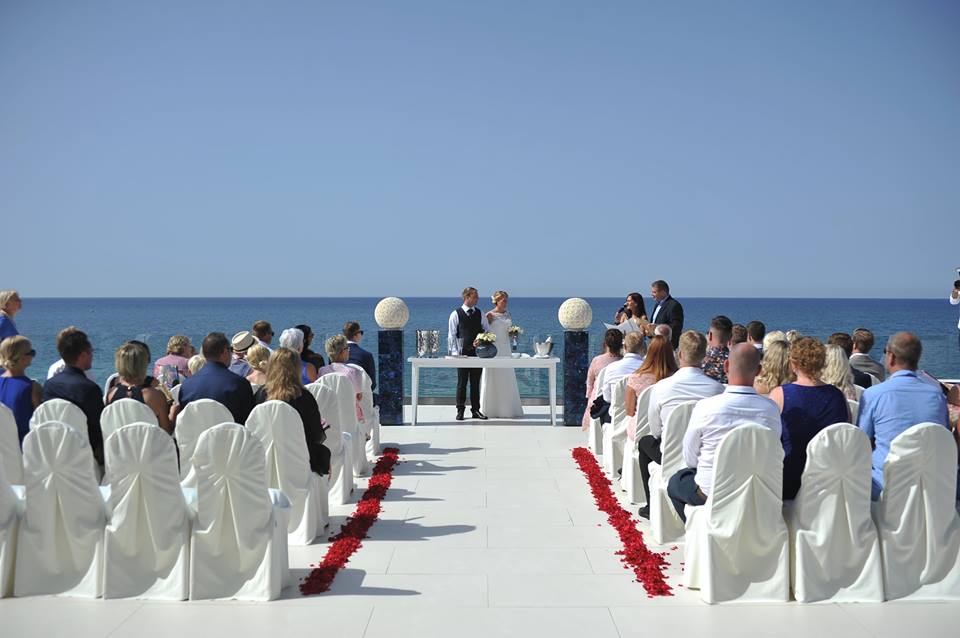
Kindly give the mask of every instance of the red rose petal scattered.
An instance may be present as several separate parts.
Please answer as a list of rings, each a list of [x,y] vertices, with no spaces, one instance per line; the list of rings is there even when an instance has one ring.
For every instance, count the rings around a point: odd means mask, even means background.
[[[304,578],[299,587],[301,594],[305,596],[325,592],[329,590],[338,571],[344,568],[354,552],[362,546],[361,542],[377,519],[381,509],[381,503],[392,481],[392,471],[398,460],[399,448],[385,448],[384,453],[375,464],[367,489],[362,496],[352,516],[346,520],[338,534],[329,539],[332,543],[322,561]]]
[[[617,552],[625,568],[632,570],[640,583],[642,583],[649,597],[673,595],[671,586],[667,584],[663,572],[668,566],[664,553],[651,552],[645,545],[642,532],[638,530],[630,513],[623,509],[610,488],[611,482],[602,472],[593,454],[585,448],[579,447],[572,450],[573,457],[587,479],[598,508],[608,516],[608,521],[619,534],[624,549]]]

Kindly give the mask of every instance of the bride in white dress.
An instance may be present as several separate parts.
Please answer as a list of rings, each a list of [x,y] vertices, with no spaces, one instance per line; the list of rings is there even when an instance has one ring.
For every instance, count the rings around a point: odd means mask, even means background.
[[[516,377],[515,369],[500,369],[486,368],[483,373],[480,392],[481,412],[490,418],[520,418],[523,414]],[[511,350],[508,330],[512,323],[512,318],[507,310],[508,294],[503,291],[497,291],[492,298],[495,308],[487,313],[486,317],[491,330],[496,336],[497,357],[511,357]]]

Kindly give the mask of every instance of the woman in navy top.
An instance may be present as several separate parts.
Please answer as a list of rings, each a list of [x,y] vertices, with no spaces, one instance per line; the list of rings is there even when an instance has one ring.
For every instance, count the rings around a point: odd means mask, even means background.
[[[0,376],[0,402],[11,409],[17,424],[19,438],[21,443],[29,430],[29,423],[35,408],[40,404],[42,387],[25,375],[25,370],[33,361],[35,353],[29,340],[21,336],[14,336],[4,339],[0,345],[0,365],[7,369]]]
[[[826,350],[823,344],[815,338],[803,337],[790,344],[789,357],[790,365],[796,376],[796,381],[773,389],[769,396],[780,407],[782,427],[781,439],[784,451],[783,490],[783,500],[794,499],[801,485],[801,478],[805,467],[807,443],[821,430],[836,423],[847,422],[849,417],[846,399],[842,391],[832,385],[822,382],[820,377],[825,364]]]

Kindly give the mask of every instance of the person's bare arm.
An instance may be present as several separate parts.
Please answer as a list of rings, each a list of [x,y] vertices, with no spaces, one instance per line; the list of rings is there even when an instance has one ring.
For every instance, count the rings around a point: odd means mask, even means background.
[[[772,389],[769,394],[768,397],[776,403],[778,407],[781,412],[783,411],[783,390],[781,386],[776,386],[778,387]]]
[[[144,390],[144,401],[153,411],[157,417],[159,426],[165,431],[172,434],[173,429],[171,425],[167,400],[159,390],[150,388]]]

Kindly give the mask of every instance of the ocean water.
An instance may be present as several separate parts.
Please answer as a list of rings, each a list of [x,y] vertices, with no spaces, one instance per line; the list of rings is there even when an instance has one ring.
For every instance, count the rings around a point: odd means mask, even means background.
[[[89,334],[95,349],[93,372],[101,383],[114,371],[113,352],[124,340],[137,338],[149,344],[155,359],[163,355],[168,337],[177,333],[189,336],[197,348],[207,332],[222,331],[229,336],[261,319],[271,322],[278,339],[281,330],[304,322],[316,332],[313,349],[322,353],[324,338],[339,333],[345,321],[357,320],[366,331],[363,346],[377,355],[377,329],[373,314],[378,298],[61,298],[27,298],[16,320],[20,332],[32,340],[38,356],[27,374],[39,380],[45,378],[47,367],[57,359],[55,336],[60,329],[74,324]],[[957,333],[958,309],[943,299],[778,299],[680,298],[685,310],[685,327],[706,332],[711,316],[725,314],[738,324],[755,319],[763,321],[769,330],[797,329],[804,334],[825,338],[836,330],[849,332],[863,325],[878,335],[873,355],[880,359],[887,336],[899,330],[912,330],[921,336],[925,350],[920,366],[939,377],[960,378],[960,356]],[[552,336],[557,356],[563,355],[563,332],[556,315],[563,298],[516,298],[509,300],[514,323],[524,328],[519,350],[533,353],[533,341]],[[447,319],[460,300],[454,298],[405,298],[411,318],[405,329],[405,356],[415,355],[415,329],[440,329],[442,349],[446,343]],[[609,322],[624,299],[618,298],[587,298],[595,314],[590,330],[591,354],[600,353],[605,320]],[[455,370],[425,370],[421,377],[422,396],[452,396],[455,389]],[[518,378],[522,396],[547,396],[546,371],[518,370]],[[410,393],[409,367],[405,374],[405,392]],[[482,297],[480,307],[485,311],[491,307]]]

